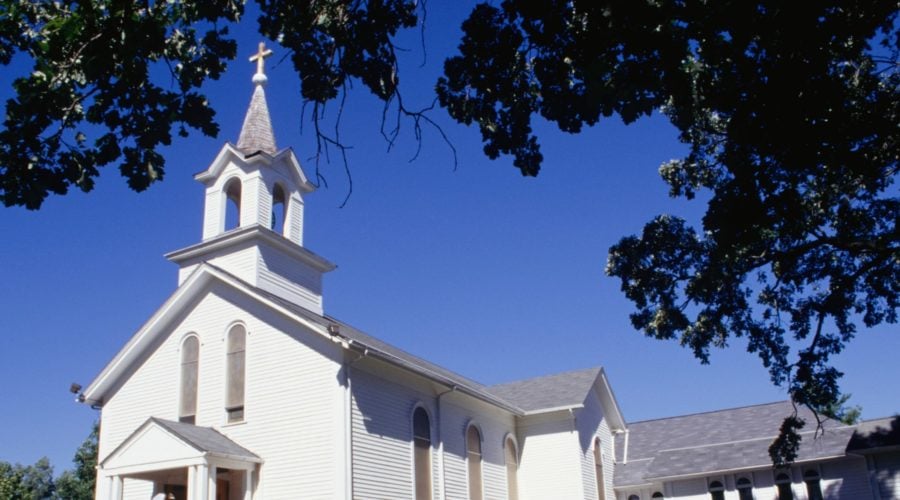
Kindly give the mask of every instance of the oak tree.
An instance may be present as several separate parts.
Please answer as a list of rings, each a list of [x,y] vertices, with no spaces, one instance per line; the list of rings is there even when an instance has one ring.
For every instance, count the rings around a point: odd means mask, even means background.
[[[678,340],[706,363],[711,350],[741,336],[769,370],[773,382],[786,387],[794,401],[825,417],[852,418],[838,384],[841,374],[830,361],[857,332],[857,326],[896,322],[900,284],[900,201],[896,193],[900,136],[900,45],[896,3],[873,0],[816,2],[659,0],[510,0],[475,6],[464,24],[458,54],[448,57],[435,91],[438,102],[457,122],[478,127],[488,157],[508,156],[523,175],[537,176],[544,158],[531,123],[537,116],[572,134],[614,115],[628,123],[658,111],[666,115],[689,148],[686,157],[664,163],[659,169],[673,196],[709,199],[700,226],[664,213],[648,223],[640,234],[624,238],[610,250],[607,267],[637,309],[631,316],[634,327],[655,338]],[[49,193],[63,193],[72,186],[89,191],[101,167],[116,163],[132,188],[141,190],[163,177],[165,161],[154,149],[193,129],[212,136],[219,129],[200,89],[205,80],[218,78],[236,49],[227,27],[242,16],[243,4],[229,0],[169,2],[0,0],[0,65],[17,56],[31,58],[34,71],[16,80],[0,136],[0,196],[5,204],[38,208]],[[284,46],[301,80],[302,96],[312,107],[319,147],[344,148],[338,137],[318,129],[321,106],[344,97],[354,81],[419,127],[432,122],[428,110],[409,110],[403,103],[395,37],[400,30],[421,27],[428,5],[411,0],[321,0],[297,3],[280,0],[260,0],[259,32]],[[792,459],[802,421],[789,418],[771,452],[776,462]]]

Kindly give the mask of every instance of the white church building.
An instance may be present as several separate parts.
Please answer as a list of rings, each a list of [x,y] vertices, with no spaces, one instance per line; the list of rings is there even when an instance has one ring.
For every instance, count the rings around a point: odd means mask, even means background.
[[[900,498],[900,419],[887,419],[850,426],[829,422],[819,438],[806,434],[798,461],[787,469],[772,469],[766,450],[792,405],[784,402],[634,423],[626,422],[602,367],[488,387],[403,351],[324,313],[322,277],[336,266],[303,246],[305,196],[314,190],[291,149],[277,149],[267,107],[261,47],[251,102],[237,144],[226,144],[208,168],[194,177],[205,186],[205,208],[201,242],[166,255],[178,268],[178,287],[103,369],[82,395],[84,402],[102,408],[96,498],[106,500],[166,498],[177,500],[411,499],[647,500],[660,498],[790,500]]]

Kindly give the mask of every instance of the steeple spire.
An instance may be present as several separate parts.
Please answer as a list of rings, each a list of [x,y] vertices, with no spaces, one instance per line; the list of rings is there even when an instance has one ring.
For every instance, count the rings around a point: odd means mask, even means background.
[[[267,82],[267,77],[264,71],[264,60],[272,54],[271,50],[265,48],[264,42],[260,42],[257,53],[249,58],[249,62],[256,62],[257,70],[252,79],[255,87],[247,113],[237,143],[237,148],[248,155],[261,151],[273,155],[277,150],[274,134],[269,114],[264,91],[264,87]]]

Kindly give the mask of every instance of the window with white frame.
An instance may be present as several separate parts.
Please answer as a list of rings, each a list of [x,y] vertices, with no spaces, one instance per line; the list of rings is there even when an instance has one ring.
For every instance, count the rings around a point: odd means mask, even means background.
[[[708,491],[712,500],[725,500],[724,489],[725,489],[723,483],[719,481],[711,481],[708,486]]]
[[[821,488],[821,478],[817,469],[808,469],[804,471],[803,478],[806,485],[808,500],[823,500],[823,496]]]
[[[507,480],[507,496],[508,500],[518,500],[518,469],[519,465],[517,445],[511,436],[508,436],[505,441],[505,456]]]
[[[752,485],[751,480],[746,477],[739,477],[736,481],[736,485],[739,497],[740,500],[753,500]]]
[[[792,489],[792,481],[790,475],[787,473],[783,472],[777,474],[775,478],[775,483],[778,495],[778,500],[794,500],[794,497]]]
[[[601,442],[599,438],[595,438],[594,443],[593,457],[595,472],[595,478],[597,486],[597,494],[599,500],[606,500],[605,487],[605,477],[603,471],[603,458]]]
[[[238,324],[231,327],[228,332],[226,342],[226,390],[225,407],[228,423],[244,421],[245,397],[246,330],[243,325]]]
[[[414,456],[415,496],[415,500],[428,500],[432,498],[431,431],[430,420],[425,409],[421,407],[417,407],[413,413],[413,436],[414,448],[413,452]]]
[[[480,432],[476,426],[470,425],[466,432],[466,441],[468,480],[469,500],[483,500],[482,471],[482,441]]]
[[[194,424],[196,420],[196,415],[198,395],[199,342],[197,335],[189,335],[181,343],[180,370],[179,421]]]

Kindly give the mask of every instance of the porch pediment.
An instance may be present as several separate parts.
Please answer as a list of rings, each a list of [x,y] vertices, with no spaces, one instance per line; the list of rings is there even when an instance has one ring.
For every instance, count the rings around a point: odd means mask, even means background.
[[[99,465],[108,472],[123,475],[141,474],[160,470],[180,468],[195,465],[212,465],[231,469],[250,470],[263,461],[259,457],[212,428],[198,426],[151,417],[135,431]]]

